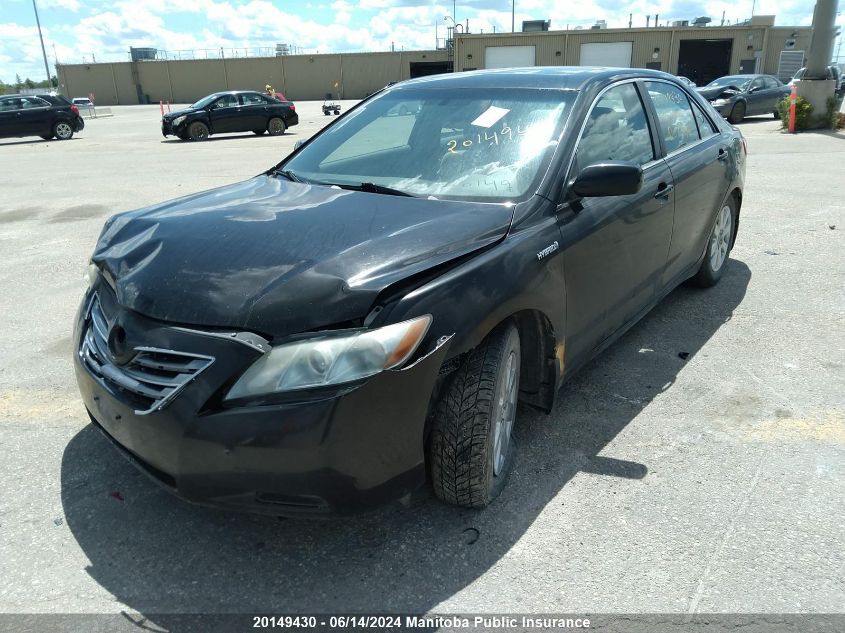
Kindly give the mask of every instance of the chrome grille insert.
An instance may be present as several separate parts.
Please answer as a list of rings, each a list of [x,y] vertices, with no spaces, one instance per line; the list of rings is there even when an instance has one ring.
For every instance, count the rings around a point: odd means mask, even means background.
[[[188,384],[213,363],[213,357],[142,346],[134,348],[134,355],[129,362],[122,366],[114,363],[108,351],[108,338],[111,325],[101,306],[99,299],[95,293],[92,297],[86,312],[85,332],[80,343],[79,355],[86,368],[114,391],[122,395],[135,409],[136,414],[145,415],[162,409]]]

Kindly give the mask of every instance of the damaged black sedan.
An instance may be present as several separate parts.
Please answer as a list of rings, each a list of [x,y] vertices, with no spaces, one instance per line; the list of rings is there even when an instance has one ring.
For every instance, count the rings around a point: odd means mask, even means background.
[[[441,500],[469,507],[485,506],[501,492],[513,462],[517,402],[549,412],[559,386],[679,284],[691,278],[700,286],[714,285],[724,273],[739,221],[745,165],[745,141],[699,95],[670,75],[648,70],[533,68],[428,77],[391,86],[359,104],[270,170],[250,180],[113,217],[107,222],[91,259],[89,285],[75,323],[77,381],[91,419],[135,465],[168,489],[193,502],[274,514],[357,512],[407,495],[429,481]]]

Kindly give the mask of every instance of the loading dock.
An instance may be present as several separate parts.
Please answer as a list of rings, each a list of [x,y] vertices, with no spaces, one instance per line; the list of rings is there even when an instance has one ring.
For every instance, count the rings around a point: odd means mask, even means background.
[[[730,74],[731,70],[730,66],[733,43],[733,39],[680,39],[678,66],[678,75],[687,77],[700,86],[704,85],[717,78]]]

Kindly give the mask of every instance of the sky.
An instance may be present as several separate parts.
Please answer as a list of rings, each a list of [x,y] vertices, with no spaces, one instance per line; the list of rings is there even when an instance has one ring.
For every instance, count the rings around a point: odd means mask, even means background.
[[[206,55],[202,50],[245,48],[273,47],[284,42],[310,53],[429,49],[435,47],[435,37],[445,37],[445,16],[453,14],[453,3],[433,0],[36,0],[52,75],[56,58],[61,63],[127,61],[129,46],[143,46],[172,51],[196,50],[198,58]],[[552,30],[579,27],[587,28],[600,18],[606,20],[609,28],[628,26],[629,13],[633,13],[633,26],[645,26],[646,15],[660,14],[660,23],[709,15],[718,25],[723,13],[730,24],[750,17],[753,9],[755,14],[775,14],[777,26],[808,25],[812,19],[814,0],[631,0],[628,4],[607,0],[580,0],[576,3],[559,0],[515,0],[516,24],[519,31],[522,19],[550,19]],[[17,74],[38,81],[46,78],[31,0],[0,0],[0,79],[10,84]],[[469,21],[470,32],[511,31],[511,0],[456,0],[454,11],[459,22]],[[226,51],[227,55],[244,55],[244,51]],[[845,23],[841,12],[837,24]]]

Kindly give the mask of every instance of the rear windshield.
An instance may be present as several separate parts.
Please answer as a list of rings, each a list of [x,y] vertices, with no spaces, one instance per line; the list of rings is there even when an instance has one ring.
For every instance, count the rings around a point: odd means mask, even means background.
[[[294,172],[300,178],[318,183],[356,186],[366,182],[393,188],[416,196],[491,201],[517,200],[529,196],[546,169],[577,92],[572,91],[523,89],[418,88],[387,91],[362,105],[321,134],[284,165],[284,169]]]

